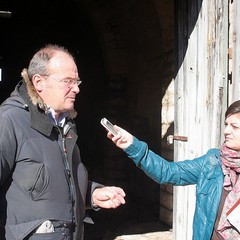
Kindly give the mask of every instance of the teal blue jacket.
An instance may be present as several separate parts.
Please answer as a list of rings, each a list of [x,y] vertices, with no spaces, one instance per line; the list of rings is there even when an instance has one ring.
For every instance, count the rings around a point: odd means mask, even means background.
[[[220,202],[223,185],[223,175],[221,167],[220,153],[219,149],[211,149],[204,155],[196,159],[176,162],[170,162],[151,151],[146,143],[141,141],[134,137],[133,144],[123,150],[127,153],[128,157],[132,159],[136,165],[140,168],[151,178],[158,183],[163,184],[169,183],[177,186],[181,186],[193,184],[196,184],[196,204],[193,222],[193,240],[210,240],[212,233]]]

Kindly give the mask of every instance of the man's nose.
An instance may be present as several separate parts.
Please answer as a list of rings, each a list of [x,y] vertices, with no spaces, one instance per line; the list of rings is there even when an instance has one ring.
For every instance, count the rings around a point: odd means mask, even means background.
[[[80,92],[80,86],[76,84],[75,83],[71,89],[71,90],[77,94]]]

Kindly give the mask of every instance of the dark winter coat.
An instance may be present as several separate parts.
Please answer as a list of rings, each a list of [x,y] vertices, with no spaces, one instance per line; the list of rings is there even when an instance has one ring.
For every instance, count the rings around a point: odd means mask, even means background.
[[[0,235],[0,240],[4,239],[3,233],[6,232],[6,240],[45,239],[71,239],[78,240],[83,238],[83,222],[85,214],[85,207],[88,203],[91,207],[91,193],[95,188],[101,186],[88,180],[88,174],[81,160],[79,148],[76,144],[77,139],[76,128],[72,119],[68,118],[63,128],[53,125],[43,109],[40,109],[38,104],[33,104],[32,97],[24,81],[21,81],[11,95],[0,107],[0,226],[1,230]],[[46,220],[63,220],[69,223],[73,223],[74,236],[69,238],[64,238],[61,233],[55,233],[41,234],[49,238],[42,238],[39,234],[35,234],[30,238],[35,229]]]

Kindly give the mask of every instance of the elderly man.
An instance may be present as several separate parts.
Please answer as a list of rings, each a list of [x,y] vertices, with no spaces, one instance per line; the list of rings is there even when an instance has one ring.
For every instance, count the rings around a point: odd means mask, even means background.
[[[76,240],[83,239],[83,225],[85,214],[85,206],[89,206],[94,209],[105,208],[115,208],[125,203],[125,193],[120,187],[106,187],[94,182],[89,181],[87,172],[81,160],[79,149],[76,143],[77,138],[76,127],[73,119],[76,115],[74,104],[76,96],[80,91],[80,80],[77,67],[73,57],[64,47],[53,45],[47,45],[36,53],[31,60],[28,68],[22,71],[23,80],[19,82],[11,96],[3,102],[0,108],[0,199],[0,222],[1,234],[0,239],[13,240]]]

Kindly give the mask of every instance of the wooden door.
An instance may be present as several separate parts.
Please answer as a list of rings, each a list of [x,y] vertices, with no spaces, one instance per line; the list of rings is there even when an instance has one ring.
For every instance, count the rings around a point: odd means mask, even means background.
[[[187,136],[188,142],[174,141],[174,161],[178,161],[186,159],[192,159],[206,153],[208,149],[220,146],[222,141],[223,114],[225,111],[227,103],[228,65],[228,1],[224,0],[211,1],[205,0],[192,1],[190,0],[180,0],[175,1],[176,17],[176,58],[175,99],[174,135]],[[186,187],[174,187],[173,218],[173,228],[174,240],[192,239],[192,223],[195,206],[195,186],[188,186]]]

